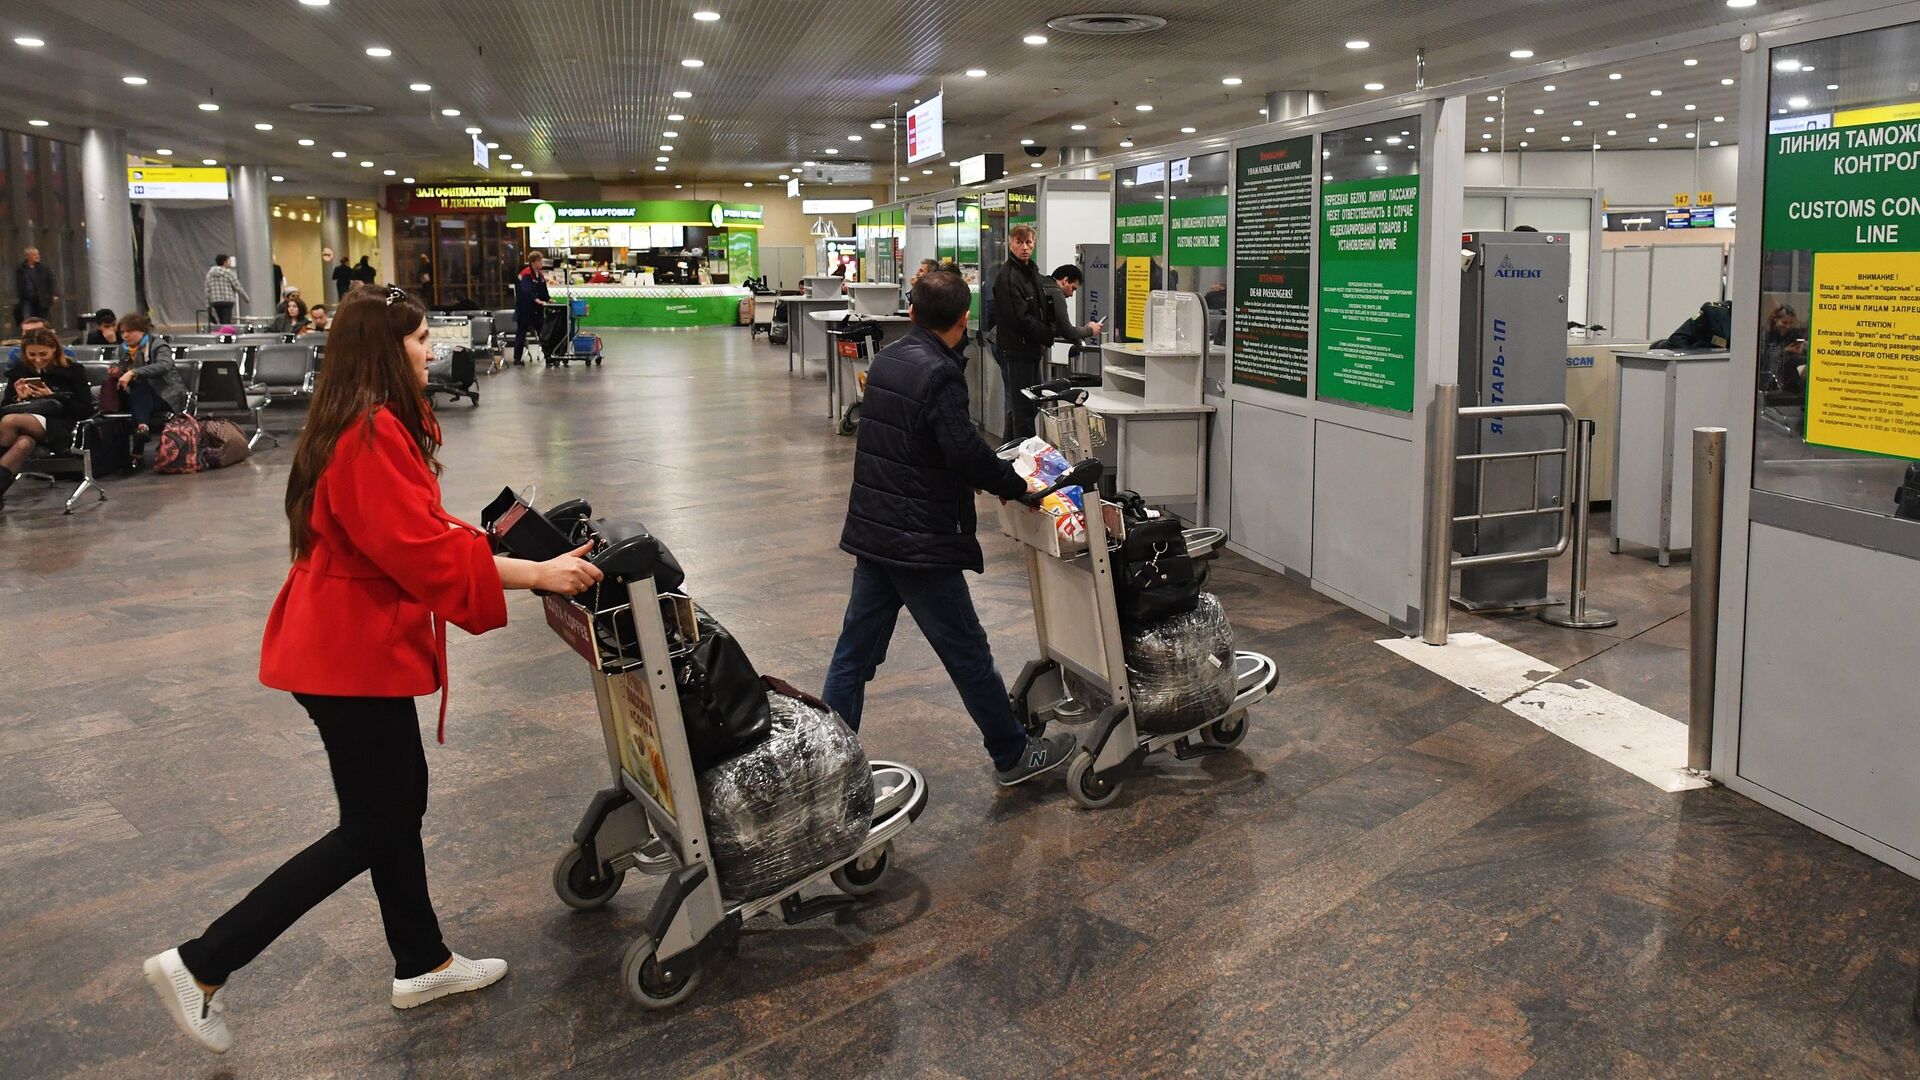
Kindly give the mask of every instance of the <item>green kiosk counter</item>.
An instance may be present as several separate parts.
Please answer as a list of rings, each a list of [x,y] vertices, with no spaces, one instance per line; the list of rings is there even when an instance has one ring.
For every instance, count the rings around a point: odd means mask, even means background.
[[[765,216],[761,205],[691,200],[634,200],[614,202],[555,202],[535,199],[507,204],[507,226],[528,230],[524,249],[561,250],[580,247],[616,250],[618,262],[647,266],[650,254],[687,249],[703,252],[706,268],[737,282],[758,274],[758,234]],[[628,327],[671,329],[738,324],[741,301],[751,293],[740,285],[646,285],[596,284],[550,287],[554,299],[585,300],[588,312],[578,323],[585,328]]]

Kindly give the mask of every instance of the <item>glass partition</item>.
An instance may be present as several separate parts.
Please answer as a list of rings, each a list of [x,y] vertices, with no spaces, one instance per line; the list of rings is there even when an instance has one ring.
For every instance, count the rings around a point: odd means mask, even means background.
[[[1920,484],[1900,496],[1911,463],[1920,459],[1920,195],[1912,183],[1920,164],[1920,94],[1914,89],[1912,57],[1920,46],[1920,26],[1910,23],[1776,50],[1769,83],[1758,310],[1733,313],[1759,324],[1753,483],[1756,489],[1870,513],[1920,519]]]
[[[1119,188],[1115,196],[1114,251],[1115,307],[1109,332],[1114,341],[1135,342],[1144,340],[1147,299],[1151,291],[1166,287],[1165,235],[1168,162],[1163,161],[1117,170]]]
[[[1167,287],[1198,294],[1202,298],[1208,348],[1204,374],[1219,390],[1226,381],[1226,339],[1228,315],[1228,153],[1223,152],[1170,162],[1168,184]]]

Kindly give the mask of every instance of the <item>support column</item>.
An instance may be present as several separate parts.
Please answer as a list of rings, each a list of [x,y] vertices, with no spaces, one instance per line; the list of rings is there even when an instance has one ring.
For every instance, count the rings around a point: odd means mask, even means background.
[[[330,264],[323,262],[321,295],[327,297],[330,304],[340,299],[333,292],[334,285],[332,275],[334,267],[342,264],[351,265],[352,261],[348,255],[348,214],[347,201],[343,198],[329,198],[321,200],[321,240],[323,247],[330,248],[335,252],[336,263]]]
[[[1295,91],[1270,91],[1266,96],[1267,117],[1268,123],[1293,119],[1324,111],[1326,107],[1326,96],[1324,91]]]
[[[84,207],[85,247],[90,289],[84,293],[67,283],[72,296],[70,311],[76,311],[83,297],[88,309],[109,308],[120,315],[137,311],[133,239],[127,172],[126,136],[124,130],[88,128],[81,131],[80,160]]]
[[[1063,146],[1059,152],[1059,161],[1062,166],[1071,166],[1084,164],[1093,161],[1098,155],[1097,148],[1085,146]],[[1075,169],[1066,174],[1068,178],[1081,179],[1095,179],[1095,171],[1091,169]]]
[[[269,180],[267,167],[260,165],[235,165],[230,167],[235,241],[235,257],[239,263],[239,278],[252,301],[239,304],[239,314],[264,315],[271,313],[278,298],[273,293],[272,257],[268,192]]]

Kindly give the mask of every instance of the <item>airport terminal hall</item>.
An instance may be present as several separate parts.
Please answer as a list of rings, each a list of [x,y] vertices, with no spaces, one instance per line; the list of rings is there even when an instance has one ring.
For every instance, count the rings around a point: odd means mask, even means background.
[[[0,1078],[403,1078],[1635,1080],[1920,1079],[1920,725],[1906,625],[1920,599],[1920,0],[1098,1],[921,0],[5,0],[0,35],[0,630]]]

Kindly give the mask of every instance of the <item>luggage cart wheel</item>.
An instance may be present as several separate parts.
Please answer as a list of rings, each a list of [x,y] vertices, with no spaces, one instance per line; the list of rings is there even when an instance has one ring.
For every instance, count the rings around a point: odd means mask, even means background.
[[[1090,753],[1081,750],[1068,766],[1067,785],[1070,796],[1081,806],[1088,809],[1097,809],[1107,806],[1118,796],[1121,786],[1119,782],[1102,778],[1093,770],[1094,758]]]
[[[1211,745],[1226,748],[1235,747],[1244,740],[1249,728],[1245,711],[1237,711],[1209,725],[1204,732],[1204,736]]]
[[[662,1010],[670,1008],[685,1000],[699,985],[700,973],[691,956],[680,956],[663,971],[655,956],[656,945],[650,938],[642,937],[635,940],[626,952],[622,964],[622,980],[632,1001],[647,1009]]]
[[[574,909],[584,911],[596,910],[606,905],[620,888],[625,875],[624,869],[602,876],[598,881],[592,880],[591,871],[579,846],[569,846],[556,863],[553,872],[553,885],[556,893],[563,903]]]
[[[889,865],[892,846],[889,842],[870,852],[865,853],[833,871],[830,876],[834,885],[849,896],[864,896],[876,890]]]

